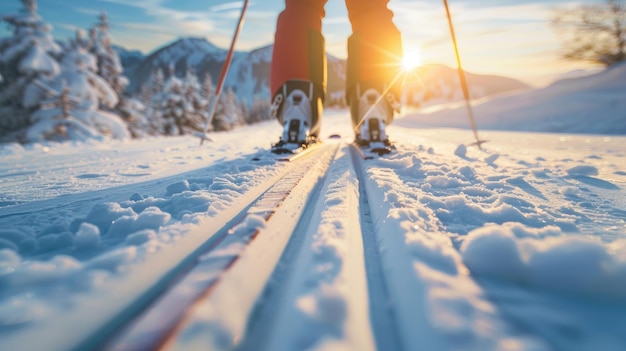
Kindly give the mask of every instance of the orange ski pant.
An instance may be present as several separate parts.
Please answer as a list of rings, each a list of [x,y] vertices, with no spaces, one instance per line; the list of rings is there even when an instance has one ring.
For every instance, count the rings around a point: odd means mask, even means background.
[[[296,79],[313,81],[321,96],[325,97],[326,81],[326,62],[324,41],[321,31],[323,18],[325,14],[324,7],[327,0],[285,0],[285,10],[278,16],[270,75],[271,93],[275,94],[286,81]],[[393,13],[387,7],[389,0],[345,0],[353,33],[348,42],[348,67],[346,89],[348,98],[356,84],[367,81],[390,84],[399,69],[402,53],[401,35],[392,21]]]

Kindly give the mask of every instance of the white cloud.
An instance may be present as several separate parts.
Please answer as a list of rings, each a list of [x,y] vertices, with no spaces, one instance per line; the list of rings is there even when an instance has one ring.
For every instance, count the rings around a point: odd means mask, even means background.
[[[74,12],[75,11],[78,13],[85,14],[91,16],[97,16],[102,12],[94,9],[90,9],[81,7],[77,7],[79,8],[74,8]]]
[[[136,0],[131,2],[124,0],[102,0],[111,3],[121,4],[138,8],[144,10],[148,16],[154,17],[157,22],[163,24],[163,26],[168,27],[173,36],[188,35],[205,35],[216,27],[216,18],[218,15],[208,9],[204,11],[184,11],[166,7],[163,0]]]
[[[85,29],[79,27],[74,25],[61,23],[56,25],[57,26],[61,28],[63,28],[73,32],[80,31],[81,31],[83,35],[85,33]]]
[[[234,2],[217,5],[215,5],[210,7],[210,11],[219,11],[228,10],[239,9],[243,6],[243,2],[241,1],[238,1]]]
[[[153,40],[134,40],[133,45],[143,51],[149,51],[163,44],[163,42],[172,40],[179,37],[191,36],[196,37],[206,37],[215,44],[222,47],[228,47],[239,16],[243,1],[235,1],[213,6],[207,6],[206,10],[192,11],[181,10],[168,7],[163,0],[137,0],[133,1],[121,0],[102,0],[110,3],[121,4],[143,10],[155,24],[124,23],[123,28],[144,32],[150,31],[160,36],[162,43],[157,43]],[[248,10],[247,19],[248,23],[244,27],[240,41],[237,46],[238,49],[252,49],[259,46],[254,44],[254,39],[259,37],[259,32],[250,31],[248,27],[263,25],[268,27],[261,28],[265,37],[273,38],[274,23],[277,13],[268,11],[257,11]],[[124,45],[130,45],[130,39],[119,37],[119,41],[125,41]],[[270,28],[267,24],[272,23]]]

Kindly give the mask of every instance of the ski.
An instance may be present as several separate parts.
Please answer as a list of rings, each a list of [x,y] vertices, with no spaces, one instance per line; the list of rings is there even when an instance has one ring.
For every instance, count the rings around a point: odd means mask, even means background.
[[[394,145],[387,145],[382,142],[373,142],[368,145],[360,145],[354,141],[351,145],[356,152],[365,160],[375,159],[392,153],[396,150]]]
[[[320,145],[321,146],[325,144],[321,142],[316,142],[316,143],[308,145],[305,147],[301,146],[293,147],[283,147],[285,146],[278,147],[274,146],[269,149],[263,150],[255,154],[251,159],[253,161],[258,162],[256,161],[270,160],[274,161],[287,162],[294,161],[302,157],[312,153],[320,149]]]
[[[83,345],[105,345],[97,349],[124,351],[129,350],[149,350],[162,349],[178,336],[197,302],[210,297],[239,260],[262,235],[266,227],[273,226],[270,239],[272,251],[263,251],[264,258],[271,257],[278,260],[298,222],[293,220],[304,215],[309,204],[307,194],[313,194],[339,148],[339,144],[334,146],[330,143],[318,143],[304,150],[320,150],[316,158],[301,158],[298,162],[287,165],[280,174],[253,189],[250,197],[239,202],[224,215],[212,218],[213,223],[201,231],[207,239],[185,257],[141,296],[135,300],[135,304],[126,308],[126,313],[132,317],[121,325],[117,325],[118,320],[112,320],[117,324],[106,328],[110,333],[99,333]],[[267,270],[266,274],[271,274],[271,270]],[[77,347],[82,349],[91,347]]]
[[[274,146],[272,149],[272,153],[278,156],[276,160],[283,161],[293,161],[306,155],[318,150],[324,143],[319,139],[315,137],[315,141],[309,144],[305,145],[301,145],[296,148],[282,147],[278,147]],[[333,134],[328,137],[328,141],[340,140],[342,135],[338,134]]]
[[[282,146],[283,147],[276,147],[271,150],[272,154],[276,155],[276,159],[279,161],[293,161],[317,150],[324,143],[320,142],[315,142],[315,143],[303,146],[300,146],[294,149]]]

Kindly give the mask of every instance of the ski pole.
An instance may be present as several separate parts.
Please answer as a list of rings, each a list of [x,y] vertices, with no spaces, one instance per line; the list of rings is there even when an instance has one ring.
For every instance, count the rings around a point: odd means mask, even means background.
[[[244,0],[243,6],[241,12],[235,32],[233,36],[229,50],[221,71],[218,81],[215,94],[213,98],[210,112],[201,137],[200,145],[202,145],[206,138],[206,134],[216,112],[219,99],[222,92],[226,77],[233,58],[235,45],[240,32],[243,26],[246,12],[249,4],[249,0]]]
[[[478,133],[470,100],[470,97],[468,85],[466,78],[465,73],[462,67],[461,60],[458,48],[457,41],[447,0],[443,0],[445,8],[454,49],[458,68],[458,72],[464,96],[469,117],[470,123],[472,129],[476,140],[475,144],[481,149],[481,145],[488,140],[480,140]]]

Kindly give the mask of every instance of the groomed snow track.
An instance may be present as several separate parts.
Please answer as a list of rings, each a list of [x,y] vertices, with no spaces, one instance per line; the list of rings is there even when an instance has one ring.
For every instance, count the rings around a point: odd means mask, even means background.
[[[77,349],[92,348],[107,350],[151,350],[167,348],[175,340],[198,302],[211,296],[230,269],[239,259],[248,245],[260,232],[276,223],[285,223],[281,232],[273,232],[277,250],[285,245],[293,228],[288,223],[298,223],[292,218],[300,218],[316,185],[327,169],[337,145],[329,144],[319,147],[313,152],[308,152],[293,158],[288,167],[278,176],[247,193],[247,203],[245,200],[230,210],[231,215],[220,216],[223,223],[212,223],[206,228],[209,232],[203,235],[209,239],[194,250],[176,267],[169,272],[155,285],[147,289],[145,294],[137,298],[133,305],[120,312],[120,316],[112,320],[99,331],[80,345]],[[289,161],[281,157],[280,161]],[[307,157],[311,154],[317,157]]]
[[[245,336],[237,349],[246,351],[311,349],[344,334],[343,346],[347,349],[364,350],[402,350],[401,341],[397,333],[393,305],[390,301],[381,265],[375,230],[373,225],[361,167],[362,158],[345,144],[338,151],[323,180],[319,185],[319,192],[310,200],[306,212],[295,231],[263,293],[250,316]],[[295,326],[295,330],[308,330],[296,336],[284,331]]]
[[[93,333],[73,345],[72,349],[123,350],[191,349],[285,350],[290,349],[304,349],[330,342],[339,342],[349,349],[370,350],[404,349],[398,330],[396,313],[387,286],[381,263],[379,241],[371,216],[363,170],[367,163],[349,146],[336,139],[289,163],[280,174],[255,188],[227,212],[202,224],[204,241],[195,244],[183,243],[189,251],[181,254],[177,267],[155,267],[153,280],[148,279],[143,292],[118,303],[109,320],[94,323]],[[282,333],[294,325],[300,333]]]

